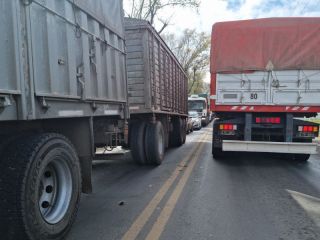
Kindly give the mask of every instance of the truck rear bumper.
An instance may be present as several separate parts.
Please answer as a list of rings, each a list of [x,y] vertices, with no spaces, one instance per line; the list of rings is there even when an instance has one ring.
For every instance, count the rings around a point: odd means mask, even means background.
[[[223,140],[222,148],[224,152],[225,151],[254,152],[286,153],[309,154],[317,154],[317,144],[315,143],[310,143],[276,142],[251,141],[226,140]]]

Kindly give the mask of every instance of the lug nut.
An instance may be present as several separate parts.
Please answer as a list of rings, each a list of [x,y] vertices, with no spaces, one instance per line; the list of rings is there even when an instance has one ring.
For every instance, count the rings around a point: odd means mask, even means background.
[[[41,205],[42,207],[43,208],[48,208],[49,206],[49,202],[45,201],[44,202],[43,201]]]
[[[48,193],[52,193],[53,189],[53,187],[51,186],[47,186],[46,189],[47,194]]]

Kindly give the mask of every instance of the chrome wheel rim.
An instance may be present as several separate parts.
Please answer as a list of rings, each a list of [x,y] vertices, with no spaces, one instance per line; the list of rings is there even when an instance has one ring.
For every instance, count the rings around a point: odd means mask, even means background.
[[[45,168],[41,176],[39,188],[39,198],[38,202],[41,215],[46,222],[50,224],[55,224],[62,220],[67,212],[69,207],[72,194],[72,176],[71,171],[67,163],[60,159],[55,159],[48,164]]]

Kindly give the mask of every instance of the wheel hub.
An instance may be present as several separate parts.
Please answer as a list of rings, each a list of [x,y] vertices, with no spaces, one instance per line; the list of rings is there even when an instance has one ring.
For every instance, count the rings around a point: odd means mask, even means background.
[[[55,224],[62,220],[66,213],[68,209],[70,202],[72,194],[72,181],[71,172],[69,166],[63,160],[59,159],[55,159],[48,164],[45,169],[42,175],[40,180],[39,193],[39,199],[38,201],[40,212],[45,221],[50,224]]]

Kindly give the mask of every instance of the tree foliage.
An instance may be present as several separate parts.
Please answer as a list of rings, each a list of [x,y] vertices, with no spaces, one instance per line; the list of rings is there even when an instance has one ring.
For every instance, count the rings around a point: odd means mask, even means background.
[[[206,91],[207,87],[204,82],[204,79],[209,70],[210,43],[210,36],[203,32],[200,33],[195,30],[186,29],[180,37],[173,34],[165,35],[164,38],[180,62],[184,69],[187,74],[189,81],[189,94],[194,94]]]
[[[130,10],[126,13],[128,17],[142,19],[147,20],[154,26],[156,19],[162,23],[162,27],[157,32],[162,33],[164,29],[168,26],[170,22],[170,18],[168,19],[164,19],[159,16],[160,11],[167,9],[169,7],[189,7],[198,9],[201,0],[127,0],[130,5]]]

